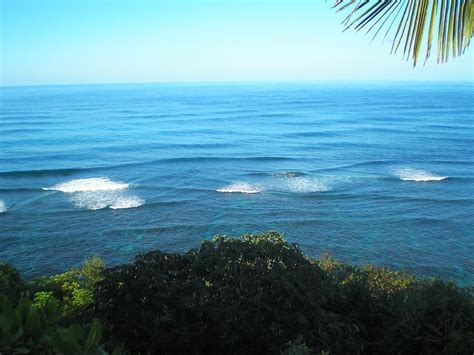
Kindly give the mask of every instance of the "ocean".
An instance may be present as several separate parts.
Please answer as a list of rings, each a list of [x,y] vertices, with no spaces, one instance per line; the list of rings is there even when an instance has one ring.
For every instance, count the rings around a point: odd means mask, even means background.
[[[474,88],[472,82],[359,82],[269,83],[212,83],[1,87],[0,144],[0,260],[13,263],[27,278],[60,272],[79,265],[90,255],[99,255],[110,265],[131,261],[136,254],[155,249],[181,253],[218,234],[235,236],[272,230],[283,232],[288,242],[297,243],[306,254],[315,257],[327,252],[340,261],[358,264],[372,263],[381,266],[411,271],[417,275],[455,280],[462,285],[474,285]]]

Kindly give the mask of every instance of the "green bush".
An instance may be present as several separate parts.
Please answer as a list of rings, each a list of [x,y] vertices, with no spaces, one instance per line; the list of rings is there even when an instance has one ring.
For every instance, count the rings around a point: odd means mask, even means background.
[[[198,250],[192,250],[184,255],[151,252],[138,256],[133,264],[119,266],[105,271],[103,280],[96,285],[94,312],[105,321],[107,333],[112,340],[121,341],[134,352],[149,353],[284,353],[290,354],[323,353],[434,353],[471,354],[474,349],[474,308],[472,295],[454,285],[437,280],[420,280],[408,274],[370,266],[351,266],[337,262],[325,255],[319,260],[306,259],[296,245],[286,243],[275,231],[260,235],[245,235],[239,239],[218,236],[211,241],[203,242]]]
[[[434,279],[422,280],[405,273],[372,266],[352,266],[338,262],[326,255],[317,260],[306,258],[296,245],[287,243],[277,232],[255,235],[245,235],[240,238],[218,236],[183,255],[155,251],[136,256],[136,262],[106,269],[99,257],[86,261],[82,267],[62,274],[36,279],[28,284],[23,283],[18,272],[11,266],[0,263],[0,346],[0,354],[27,352],[39,354],[105,353],[100,345],[101,325],[94,318],[101,319],[108,349],[121,342],[134,353],[149,354],[161,353],[198,354],[234,353],[326,354],[372,353],[405,354],[474,354],[474,298],[468,289],[459,289],[455,284]],[[118,347],[114,354],[124,353]]]
[[[62,313],[69,318],[76,320],[82,318],[87,309],[93,301],[93,290],[96,283],[102,279],[101,273],[105,268],[104,262],[96,256],[85,261],[83,265],[79,268],[74,268],[64,273],[51,276],[37,278],[28,284],[27,288],[35,303],[39,305],[43,304],[51,300],[57,300],[60,306]]]
[[[316,262],[326,272],[331,281],[330,289],[333,294],[325,308],[341,316],[345,323],[355,324],[359,330],[358,337],[350,339],[345,338],[345,342],[352,341],[353,350],[372,353],[445,354],[472,354],[474,350],[474,299],[467,290],[460,289],[453,284],[437,280],[421,280],[402,272],[393,271],[368,265],[360,267],[338,263],[326,255]]]
[[[0,354],[16,354],[21,353],[44,354],[105,354],[105,351],[98,345],[101,339],[102,327],[98,321],[93,322],[87,334],[80,325],[74,324],[67,328],[59,327],[58,322],[62,316],[56,301],[49,302],[37,308],[29,298],[21,298],[15,308],[6,296],[0,295]]]
[[[132,352],[152,353],[158,351],[166,353],[257,353],[277,352],[300,334],[310,344],[316,343],[319,334],[322,314],[320,304],[325,300],[323,272],[307,260],[296,246],[286,243],[279,234],[271,232],[263,235],[246,235],[239,239],[218,236],[211,241],[203,242],[198,250],[192,250],[184,255],[151,252],[137,257],[135,263],[109,269],[104,274],[104,280],[98,283],[96,291],[96,312],[105,321],[109,336],[118,341],[123,341]]]
[[[474,303],[472,297],[467,291],[458,289],[453,283],[448,283],[437,280],[421,280],[398,294],[391,303],[392,317],[386,323],[383,340],[385,347],[406,353],[419,353],[470,354],[474,353]]]
[[[280,355],[309,355],[311,354],[311,350],[304,342],[304,341],[303,337],[299,336],[295,339],[295,340],[286,344],[286,348],[282,351],[281,350]]]
[[[12,266],[6,263],[0,262],[0,293],[13,300],[16,301],[19,299],[23,285],[21,277],[18,271]]]

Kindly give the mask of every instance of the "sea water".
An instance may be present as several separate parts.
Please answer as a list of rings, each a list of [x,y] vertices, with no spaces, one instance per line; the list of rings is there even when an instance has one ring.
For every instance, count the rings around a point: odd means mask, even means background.
[[[236,235],[273,230],[283,233],[288,241],[298,243],[306,255],[315,256],[327,252],[341,261],[360,264],[368,263],[410,271],[422,276],[435,276],[454,280],[464,285],[474,283],[474,90],[471,82],[444,83],[376,82],[320,82],[316,83],[212,83],[14,87],[1,89],[0,144],[0,260],[10,262],[28,277],[62,271],[79,264],[88,256],[98,254],[110,265],[129,261],[138,253],[155,249],[182,253],[217,234]]]

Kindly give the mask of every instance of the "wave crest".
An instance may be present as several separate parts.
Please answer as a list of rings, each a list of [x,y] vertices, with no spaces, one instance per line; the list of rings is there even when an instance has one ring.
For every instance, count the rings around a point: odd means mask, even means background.
[[[277,186],[281,189],[294,193],[310,193],[328,191],[330,190],[330,187],[324,182],[308,178],[302,177],[292,177],[283,179],[281,186]]]
[[[146,202],[137,196],[124,194],[120,191],[86,191],[72,194],[71,196],[71,200],[76,207],[91,210],[97,210],[105,208],[116,209],[123,209],[140,207]]]
[[[260,193],[264,191],[288,192],[291,193],[311,193],[327,191],[331,190],[331,187],[326,183],[322,181],[305,177],[297,176],[292,173],[287,174],[281,174],[274,176],[274,179],[268,180],[261,184],[245,182],[236,182],[218,189],[215,191],[223,193],[238,193],[253,194]]]
[[[304,174],[300,172],[292,171],[285,171],[283,172],[275,172],[271,174],[271,175],[275,177],[290,178],[294,178],[303,176]]]
[[[121,209],[134,208],[142,206],[145,202],[144,200],[136,196],[130,196],[128,197],[121,197],[114,201],[114,203],[109,206],[109,208],[114,209]]]
[[[419,169],[407,168],[397,170],[396,174],[401,180],[408,181],[424,182],[435,181],[440,181],[444,180],[448,178],[448,176],[440,176],[424,170]]]
[[[118,182],[102,177],[99,178],[95,178],[77,179],[55,185],[49,188],[43,188],[43,190],[48,190],[59,191],[68,194],[70,200],[76,207],[91,210],[97,210],[105,208],[118,209],[136,208],[143,205],[145,201],[139,197],[126,192],[125,190],[131,185],[129,183]]]
[[[1,199],[0,202],[0,213],[6,212],[7,210],[7,208],[5,204]]]
[[[129,184],[120,182],[116,182],[111,180],[107,178],[88,178],[84,179],[76,179],[65,183],[61,183],[48,188],[43,188],[43,190],[49,190],[58,191],[66,193],[84,192],[93,191],[110,191],[127,189],[129,186]]]
[[[236,193],[253,194],[260,193],[264,191],[264,189],[261,185],[244,182],[236,182],[229,185],[228,185],[216,190],[217,192],[226,193]]]

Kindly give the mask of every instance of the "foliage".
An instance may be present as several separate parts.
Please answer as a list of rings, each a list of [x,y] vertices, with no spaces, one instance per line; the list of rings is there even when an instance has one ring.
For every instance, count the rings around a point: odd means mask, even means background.
[[[327,255],[316,261],[305,258],[296,245],[286,243],[280,234],[271,232],[260,235],[245,235],[239,239],[218,236],[184,255],[151,252],[138,256],[133,264],[119,266],[105,271],[103,280],[96,285],[95,314],[104,320],[108,336],[115,341],[123,341],[133,352],[150,353],[158,352],[169,353],[282,353],[287,354],[328,353],[471,353],[474,348],[474,308],[472,295],[454,285],[437,280],[420,280],[404,273],[371,266],[352,266],[336,262]]]
[[[87,333],[80,325],[74,324],[67,328],[59,327],[58,322],[62,316],[56,301],[48,302],[41,307],[36,307],[29,298],[21,298],[15,308],[6,296],[0,295],[0,354],[21,353],[44,354],[106,354],[99,345],[102,332],[102,326],[98,321],[94,321]]]
[[[404,55],[407,59],[411,58],[416,66],[425,37],[426,39],[425,46],[426,50],[425,64],[429,57],[432,49],[433,41],[437,46],[437,63],[447,61],[450,56],[455,57],[463,54],[468,47],[474,32],[474,2],[470,0],[406,0],[396,1],[386,0],[369,2],[368,0],[359,1],[353,0],[337,0],[335,6],[342,10],[352,6],[352,10],[343,22],[347,29],[352,27],[358,31],[368,27],[367,33],[373,30],[375,31],[374,38],[379,34],[382,29],[388,27],[384,37],[394,28],[394,37],[392,47],[393,54],[402,46]]]
[[[324,276],[321,270],[310,263],[295,245],[289,245],[278,233],[270,232],[262,235],[245,235],[241,240],[219,236],[210,241],[203,242],[198,250],[192,250],[184,255],[151,252],[138,256],[132,265],[124,265],[107,270],[103,281],[98,284],[96,295],[96,310],[106,323],[110,336],[119,341],[124,341],[132,351],[145,353],[160,350],[166,353],[257,353],[277,352],[289,341],[301,334],[310,342],[314,342],[318,334],[321,315],[320,304],[324,299],[323,284]]]
[[[311,351],[309,347],[304,343],[304,341],[303,337],[299,336],[295,339],[295,340],[286,344],[286,349],[285,349],[279,353],[282,355],[310,355]]]
[[[13,300],[16,301],[19,299],[21,291],[23,284],[21,277],[18,271],[12,266],[6,263],[0,262],[0,295],[4,295]]]
[[[0,278],[2,293],[11,295],[11,302],[0,294],[0,353],[27,352],[36,354],[105,353],[100,344],[103,323],[106,344],[112,349],[116,343],[124,343],[112,353],[123,354],[123,347],[140,354],[163,353],[255,353],[306,354],[389,353],[472,354],[474,350],[474,299],[472,293],[451,283],[433,279],[419,279],[405,273],[372,266],[353,266],[338,262],[326,255],[316,260],[306,258],[296,245],[287,243],[276,231],[257,235],[245,235],[240,238],[218,236],[183,255],[154,251],[137,256],[134,263],[106,269],[99,257],[85,262],[82,267],[62,274],[37,279],[25,286],[15,268],[0,263]]]
[[[360,283],[364,280],[364,285],[373,296],[385,296],[392,295],[406,289],[418,280],[413,276],[399,271],[393,271],[388,269],[376,267],[372,265],[366,265],[361,267],[348,265],[338,262],[328,255],[324,254],[316,262],[323,270],[327,272],[332,281],[334,287],[349,287],[354,283]]]
[[[425,280],[417,283],[412,287],[405,290],[395,297],[392,303],[392,317],[386,325],[384,340],[385,345],[404,353],[434,353],[457,354],[472,354],[474,349],[474,306],[473,299],[467,291],[460,290],[452,283],[446,283],[439,280]]]
[[[344,317],[346,322],[355,324],[360,330],[359,337],[353,340],[353,349],[371,353],[437,353],[470,354],[474,349],[474,301],[471,294],[466,290],[457,288],[453,283],[448,283],[438,280],[420,280],[404,273],[371,266],[357,267],[339,263],[324,255],[317,263],[327,272],[332,281],[330,289],[334,292],[326,307]]]
[[[102,279],[101,272],[105,269],[105,265],[99,257],[95,256],[85,261],[83,265],[79,268],[74,268],[64,273],[51,276],[37,278],[28,285],[28,291],[32,296],[36,304],[41,305],[51,300],[58,300],[63,314],[73,318],[80,316],[93,301],[93,289],[96,283]]]

